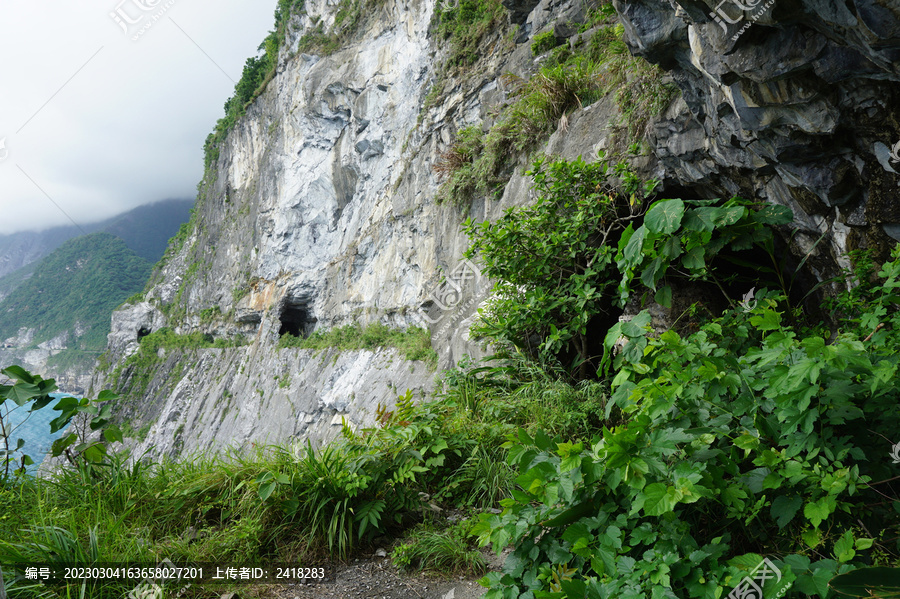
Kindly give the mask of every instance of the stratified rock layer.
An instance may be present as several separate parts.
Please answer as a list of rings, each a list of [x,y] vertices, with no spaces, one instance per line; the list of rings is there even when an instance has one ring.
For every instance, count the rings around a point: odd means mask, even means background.
[[[849,250],[869,247],[882,257],[900,237],[900,157],[891,162],[890,149],[900,143],[900,4],[892,0],[784,0],[743,2],[703,0],[616,0],[631,51],[670,70],[683,96],[653,128],[651,138],[666,183],[708,197],[739,195],[789,207],[794,211],[793,251],[800,255],[808,253],[820,279],[836,275]]]

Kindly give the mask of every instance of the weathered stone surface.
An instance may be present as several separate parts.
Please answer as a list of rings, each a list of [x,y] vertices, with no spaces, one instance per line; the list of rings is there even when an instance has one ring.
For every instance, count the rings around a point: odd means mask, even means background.
[[[796,212],[795,228],[826,236],[831,266],[820,274],[833,276],[847,251],[885,237],[873,234],[872,227],[900,223],[900,176],[889,164],[887,148],[900,140],[900,49],[900,8],[889,0],[804,0],[800,2],[749,0],[741,4],[752,9],[744,12],[731,0],[616,0],[615,4],[624,21],[627,42],[632,51],[671,71],[684,99],[653,125],[651,141],[661,166],[665,185],[698,190],[713,196],[736,195],[789,206]],[[879,243],[875,253],[885,256],[887,247]],[[848,234],[841,227],[859,229]]]
[[[23,328],[14,336],[0,342],[0,366],[18,365],[47,379],[53,378],[62,391],[75,394],[83,394],[88,387],[92,378],[91,367],[72,367],[63,369],[53,365],[50,359],[57,354],[68,348],[69,332],[64,333],[53,339],[34,345],[35,329]],[[76,323],[74,329],[76,336],[83,334],[84,330]]]
[[[257,346],[247,348],[199,350],[189,355],[171,351],[164,365],[153,378],[146,391],[148,396],[165,398],[149,405],[131,405],[120,411],[120,417],[128,421],[134,430],[151,425],[145,440],[129,442],[136,455],[145,455],[152,459],[221,451],[226,449],[274,444],[294,444],[299,450],[309,441],[316,446],[339,435],[343,421],[353,429],[376,426],[375,414],[379,405],[391,409],[408,388],[419,401],[432,390],[433,374],[423,362],[411,363],[403,360],[395,350],[345,352],[286,349],[274,351]],[[171,373],[176,367],[184,371],[180,377],[172,377]]]

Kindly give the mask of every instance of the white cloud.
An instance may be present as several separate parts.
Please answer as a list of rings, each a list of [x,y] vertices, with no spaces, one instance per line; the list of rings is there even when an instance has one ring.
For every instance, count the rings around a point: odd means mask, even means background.
[[[202,0],[100,0],[57,1],[9,0],[0,3],[0,139],[5,139],[6,150],[0,149],[0,234],[70,223],[38,186],[79,224],[100,220],[145,203],[173,197],[193,197],[203,169],[202,147],[240,76],[245,60],[252,55],[272,27],[276,1]],[[133,21],[141,17],[127,36],[111,16],[118,9]],[[131,38],[161,10],[166,11],[136,42]]]

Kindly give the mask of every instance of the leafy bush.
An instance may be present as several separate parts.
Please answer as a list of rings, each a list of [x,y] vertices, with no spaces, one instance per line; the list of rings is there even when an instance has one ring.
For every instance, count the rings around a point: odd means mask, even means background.
[[[557,39],[552,30],[543,33],[536,35],[531,45],[531,51],[533,56],[539,56],[559,46],[564,41]]]
[[[629,341],[614,361],[613,393],[606,415],[620,414],[621,425],[606,429],[589,444],[554,441],[541,432],[531,436],[523,431],[507,444],[510,464],[519,471],[518,484],[501,515],[485,515],[477,527],[481,540],[499,550],[512,542],[514,550],[502,573],[487,576],[488,599],[532,593],[536,597],[671,596],[713,598],[723,596],[768,554],[794,591],[826,598],[829,578],[873,561],[896,565],[900,559],[896,511],[900,498],[887,484],[893,474],[887,459],[890,439],[900,424],[896,376],[900,363],[900,315],[890,308],[900,297],[900,247],[865,294],[872,304],[842,306],[860,312],[832,342],[812,329],[795,329],[782,323],[784,296],[761,292],[756,308],[729,311],[685,339],[670,330],[655,338],[648,334],[649,314],[611,328],[605,342],[609,349],[621,335]],[[763,589],[765,597],[777,591],[774,578]]]
[[[666,307],[672,306],[671,280],[717,278],[708,265],[724,250],[737,251],[764,244],[773,237],[769,226],[791,221],[789,211],[774,206],[754,211],[736,199],[715,207],[710,201],[657,200],[645,210],[644,195],[653,192],[654,180],[642,185],[623,162],[613,170],[622,183],[617,191],[611,180],[613,173],[604,162],[589,164],[582,161],[553,161],[537,160],[531,174],[538,199],[532,206],[510,208],[496,223],[467,221],[464,226],[472,242],[466,257],[480,256],[486,276],[498,279],[493,299],[473,329],[478,335],[516,346],[529,355],[561,360],[582,378],[593,375],[599,362],[599,344],[590,340],[606,333],[634,291],[652,292],[656,301]]]

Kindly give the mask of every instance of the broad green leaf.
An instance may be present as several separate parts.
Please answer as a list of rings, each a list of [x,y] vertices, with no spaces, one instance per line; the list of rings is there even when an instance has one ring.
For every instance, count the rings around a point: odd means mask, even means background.
[[[848,530],[843,534],[839,540],[835,542],[834,549],[834,553],[835,557],[839,562],[844,563],[852,560],[856,554],[852,532]]]
[[[744,432],[734,440],[734,445],[737,447],[745,450],[745,455],[749,455],[750,451],[758,447],[759,445],[759,438],[756,436],[748,432]]]
[[[54,405],[53,410],[64,412],[70,412],[76,409],[79,405],[79,401],[77,398],[70,396],[63,397]]]
[[[108,401],[117,399],[121,396],[109,390],[104,390],[99,393],[97,400],[99,402]]]
[[[623,254],[626,261],[626,265],[632,267],[640,263],[643,258],[643,246],[647,233],[647,229],[642,225],[633,234],[625,247]]]
[[[89,462],[94,464],[98,464],[102,462],[105,456],[105,447],[101,444],[92,444],[83,451],[84,458]]]
[[[277,483],[273,479],[272,481],[262,484],[259,488],[258,492],[259,496],[262,501],[266,501],[271,495],[275,489]]]
[[[660,288],[656,293],[653,299],[659,304],[665,308],[671,308],[673,295],[671,286],[667,285]]]
[[[568,597],[585,597],[585,585],[584,581],[576,579],[562,579],[560,582],[562,589]]]
[[[754,212],[753,218],[758,222],[770,225],[783,225],[792,222],[794,217],[792,210],[788,207],[776,205],[768,205]]]
[[[11,387],[7,393],[7,398],[11,400],[21,407],[31,400],[42,395],[41,391],[36,385],[20,382]]]
[[[665,513],[672,511],[682,496],[681,492],[672,487],[666,487],[666,485],[661,483],[655,483],[647,486],[642,494],[644,496],[643,509],[646,514],[652,516],[659,516]]]
[[[807,503],[804,508],[804,514],[817,530],[821,523],[833,513],[836,507],[836,501],[834,497],[830,496],[825,496],[814,502]]]
[[[760,314],[754,314],[750,319],[751,324],[759,330],[763,331],[778,330],[781,326],[781,313],[771,309],[766,309]]]
[[[119,428],[115,425],[111,425],[103,431],[103,435],[105,439],[108,443],[123,442],[123,436]]]
[[[11,379],[23,382],[27,384],[36,384],[36,380],[35,377],[20,366],[10,366],[0,371]]]
[[[670,235],[663,244],[659,251],[659,254],[670,261],[680,256],[683,252],[683,250],[680,238],[676,235]]]
[[[705,256],[705,251],[703,247],[698,246],[691,249],[685,254],[683,255],[681,260],[684,267],[690,270],[696,271],[704,269],[706,267]]]
[[[656,284],[663,275],[667,266],[662,258],[658,256],[651,261],[644,269],[641,274],[640,279],[645,286],[653,290],[656,290]]]
[[[855,540],[855,548],[858,550],[863,550],[871,548],[875,540],[871,538],[860,538]]]
[[[699,208],[688,210],[683,220],[683,228],[689,231],[705,232],[709,232],[713,231],[715,227],[710,210],[715,210],[710,208]]]
[[[65,437],[55,440],[51,447],[51,452],[53,457],[58,457],[70,446],[77,441],[77,435],[73,433]]]
[[[679,199],[671,199],[658,201],[652,205],[645,215],[644,224],[650,232],[663,235],[671,234],[678,229],[680,225],[685,212],[685,206],[683,201]]]
[[[856,597],[866,597],[895,598],[900,597],[900,568],[874,567],[866,567],[835,576],[828,584],[833,590],[843,596]]]
[[[775,518],[779,528],[784,528],[795,516],[802,504],[802,500],[799,496],[791,497],[779,496],[773,501],[770,512],[773,518]]]
[[[714,212],[712,216],[712,219],[717,228],[736,224],[747,212],[747,208],[740,206],[733,206],[731,207],[713,208]]]

